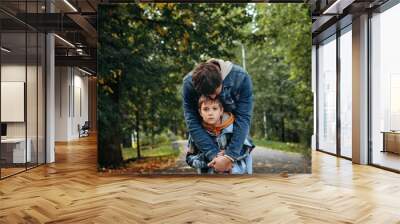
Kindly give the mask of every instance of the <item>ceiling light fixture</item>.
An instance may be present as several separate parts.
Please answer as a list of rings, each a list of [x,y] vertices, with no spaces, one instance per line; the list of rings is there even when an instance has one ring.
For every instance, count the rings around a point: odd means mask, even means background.
[[[69,2],[67,1],[69,0],[63,0],[65,4],[67,4],[74,12],[78,12],[78,10]]]
[[[334,14],[339,15],[337,14],[342,14],[344,9],[353,3],[356,0],[336,0],[333,4],[328,7],[322,14],[326,15],[329,14]]]
[[[94,75],[93,74],[85,70],[80,68],[79,66],[78,69],[79,70],[84,73],[90,76]]]
[[[10,53],[12,51],[4,47],[1,47],[1,49],[0,47],[1,51],[3,51],[7,53]]]
[[[75,48],[75,45],[74,45],[65,39],[60,36],[56,34],[53,35],[68,45],[73,48]]]

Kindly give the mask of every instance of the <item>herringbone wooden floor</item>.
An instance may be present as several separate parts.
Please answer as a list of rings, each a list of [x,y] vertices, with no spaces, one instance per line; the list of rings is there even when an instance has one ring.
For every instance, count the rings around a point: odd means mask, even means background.
[[[56,148],[56,163],[39,167],[22,174],[0,181],[0,223],[211,223],[374,223],[400,223],[400,175],[368,166],[351,165],[351,162],[318,152],[313,152],[313,174],[291,175],[287,178],[276,175],[262,175],[250,177],[143,177],[98,173],[96,169],[96,142],[94,138],[85,139],[67,144],[58,144]]]

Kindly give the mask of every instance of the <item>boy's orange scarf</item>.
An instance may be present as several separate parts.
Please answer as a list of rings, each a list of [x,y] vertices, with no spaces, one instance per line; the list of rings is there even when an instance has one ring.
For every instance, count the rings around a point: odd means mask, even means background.
[[[203,127],[209,131],[210,132],[214,133],[215,135],[219,135],[223,129],[234,123],[234,121],[235,119],[233,114],[228,112],[226,113],[224,113],[223,116],[221,124],[214,125],[210,125],[203,122],[202,123]],[[228,117],[226,119],[224,115],[228,115]]]

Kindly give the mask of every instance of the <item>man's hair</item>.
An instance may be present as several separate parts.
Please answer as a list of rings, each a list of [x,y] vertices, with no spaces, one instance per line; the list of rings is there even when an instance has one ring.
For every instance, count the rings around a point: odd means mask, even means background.
[[[202,95],[209,95],[214,94],[216,90],[222,83],[222,77],[221,73],[220,68],[216,63],[210,62],[206,62],[200,64],[193,70],[192,77],[194,87],[197,92]]]
[[[204,104],[209,103],[207,104],[215,103],[219,105],[222,110],[223,108],[223,106],[221,102],[217,97],[213,99],[207,96],[203,95],[201,95],[198,102],[198,109],[201,110],[201,106]]]

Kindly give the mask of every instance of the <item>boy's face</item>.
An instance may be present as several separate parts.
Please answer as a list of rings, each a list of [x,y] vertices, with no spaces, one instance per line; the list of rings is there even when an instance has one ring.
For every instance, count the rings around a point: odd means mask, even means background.
[[[214,125],[218,123],[223,113],[223,108],[216,102],[204,102],[201,106],[200,110],[200,114],[204,122],[210,125]]]

